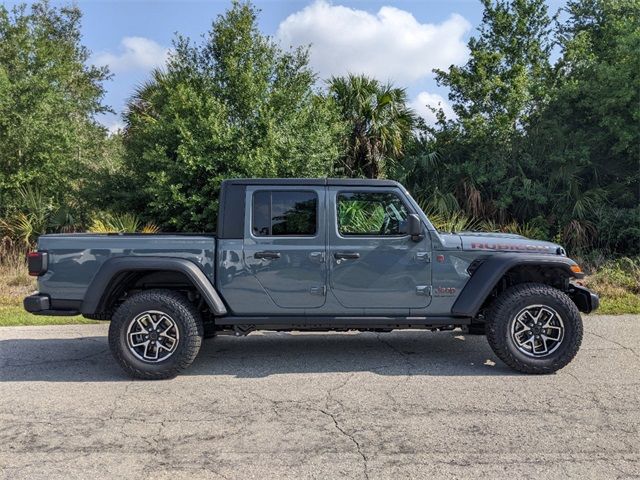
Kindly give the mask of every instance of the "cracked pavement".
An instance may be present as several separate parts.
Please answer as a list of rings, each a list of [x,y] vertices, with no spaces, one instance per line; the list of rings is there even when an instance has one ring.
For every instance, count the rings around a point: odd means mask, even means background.
[[[389,333],[257,333],[241,338],[223,336],[207,340],[194,365],[175,380],[154,382],[130,381],[111,358],[106,340],[107,324],[98,325],[0,328],[0,479],[168,478],[412,479],[435,478],[640,478],[640,316],[585,316],[585,335],[579,355],[568,367],[551,376],[528,376],[512,371],[496,358],[484,338],[455,332],[400,331]]]

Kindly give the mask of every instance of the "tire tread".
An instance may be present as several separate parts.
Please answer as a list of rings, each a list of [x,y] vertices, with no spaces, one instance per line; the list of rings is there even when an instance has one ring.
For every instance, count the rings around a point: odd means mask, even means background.
[[[546,284],[534,283],[523,283],[509,288],[496,299],[490,308],[487,317],[487,324],[486,333],[487,339],[493,351],[505,364],[518,371],[529,374],[550,374],[566,366],[576,355],[581,345],[583,334],[582,321],[579,311],[571,299],[561,291]],[[562,320],[572,322],[573,335],[565,339],[568,343],[561,351],[560,355],[553,357],[553,361],[549,364],[543,364],[535,362],[524,362],[513,354],[504,338],[503,328],[507,328],[510,320],[508,314],[519,300],[529,296],[550,296],[562,304],[569,312],[569,318]]]
[[[174,378],[183,370],[190,366],[195,359],[201,347],[203,335],[203,327],[201,317],[195,308],[181,292],[155,289],[157,290],[147,290],[134,294],[121,305],[114,314],[109,329],[109,343],[110,349],[115,359],[128,374],[134,378],[149,380],[156,380]],[[181,321],[185,330],[185,343],[184,348],[177,360],[173,365],[162,370],[143,370],[131,364],[123,354],[123,348],[120,344],[120,338],[119,333],[121,328],[125,328],[126,323],[132,316],[131,310],[140,303],[154,303],[158,305],[169,305],[180,317],[175,321]]]

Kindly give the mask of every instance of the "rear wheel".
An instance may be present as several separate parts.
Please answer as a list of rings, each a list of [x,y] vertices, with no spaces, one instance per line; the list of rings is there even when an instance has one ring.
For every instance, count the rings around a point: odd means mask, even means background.
[[[487,338],[492,349],[503,362],[520,372],[538,374],[552,373],[564,367],[574,358],[580,346],[583,334],[582,320],[579,311],[569,297],[559,290],[544,284],[527,283],[514,286],[504,292],[496,299],[487,316]]]
[[[147,379],[163,379],[175,377],[180,371],[188,367],[196,357],[201,345],[203,336],[203,327],[200,315],[186,297],[177,292],[166,290],[150,290],[134,294],[119,307],[113,316],[109,331],[109,344],[113,355],[127,373],[134,378]]]

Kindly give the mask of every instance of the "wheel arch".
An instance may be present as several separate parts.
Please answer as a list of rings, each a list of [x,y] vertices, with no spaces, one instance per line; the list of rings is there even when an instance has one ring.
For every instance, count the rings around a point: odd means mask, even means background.
[[[174,278],[180,278],[186,280],[202,297],[211,311],[216,315],[225,315],[227,311],[225,304],[211,282],[197,264],[186,259],[178,258],[154,257],[139,257],[123,256],[109,259],[101,266],[88,287],[81,308],[81,313],[86,316],[95,316],[106,312],[123,281],[131,283],[134,279],[159,273],[173,274]]]
[[[547,284],[563,290],[568,290],[570,278],[583,278],[584,274],[572,271],[571,267],[577,265],[574,261],[566,257],[545,255],[535,255],[509,254],[489,256],[478,266],[454,303],[451,310],[453,316],[461,316],[476,317],[482,308],[486,305],[503,281],[509,281],[509,286],[527,282],[535,282]]]

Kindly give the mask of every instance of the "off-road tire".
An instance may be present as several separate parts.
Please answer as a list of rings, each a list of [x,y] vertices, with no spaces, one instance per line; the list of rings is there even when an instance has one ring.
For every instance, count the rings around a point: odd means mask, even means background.
[[[167,290],[148,290],[134,294],[118,307],[112,318],[109,330],[109,346],[114,357],[125,371],[133,378],[153,380],[173,378],[181,371],[190,366],[196,357],[201,346],[204,332],[201,316],[185,296],[178,292]],[[137,315],[150,310],[165,312],[174,320],[179,332],[178,344],[173,353],[165,360],[155,363],[150,363],[136,357],[129,349],[126,338],[128,326]]]
[[[204,333],[203,338],[206,339],[211,339],[216,337],[217,336],[217,332],[215,322],[212,320],[207,321],[203,322],[203,331]]]
[[[495,300],[488,313],[486,320],[486,334],[489,344],[497,356],[506,364],[518,371],[530,374],[550,374],[566,366],[576,355],[580,346],[583,335],[583,328],[582,319],[576,306],[568,296],[559,290],[545,284],[531,283],[526,283],[514,286],[506,290]],[[534,358],[523,353],[516,347],[511,334],[511,323],[515,321],[515,316],[523,309],[530,305],[544,305],[552,308],[560,315],[564,324],[564,336],[557,349],[548,355],[540,358]]]
[[[481,336],[486,335],[486,324],[484,323],[475,323],[468,325],[466,329],[466,334],[471,335],[477,335]]]

